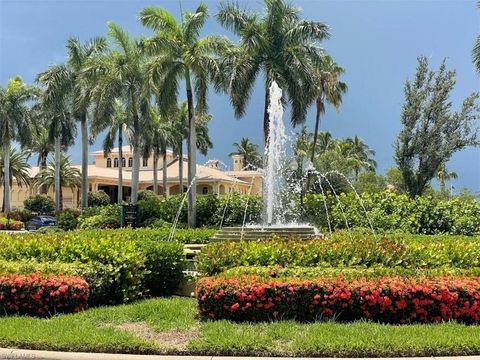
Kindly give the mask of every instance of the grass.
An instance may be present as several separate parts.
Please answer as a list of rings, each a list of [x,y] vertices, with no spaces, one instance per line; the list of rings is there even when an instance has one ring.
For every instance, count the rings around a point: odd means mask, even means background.
[[[480,353],[480,326],[469,326],[453,323],[426,325],[394,326],[363,322],[340,324],[334,322],[305,324],[286,322],[251,324],[237,324],[226,321],[200,322],[196,319],[195,299],[166,298],[141,301],[133,304],[92,309],[79,314],[58,316],[48,319],[25,317],[0,317],[0,346],[50,350],[153,354],[252,355],[279,356],[337,356],[352,357],[375,356],[416,356],[471,355]]]

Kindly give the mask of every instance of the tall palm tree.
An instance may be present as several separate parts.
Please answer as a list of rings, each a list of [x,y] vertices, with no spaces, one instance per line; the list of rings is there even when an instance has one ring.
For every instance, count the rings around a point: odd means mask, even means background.
[[[456,179],[458,178],[458,174],[456,172],[452,172],[448,171],[448,170],[445,163],[441,163],[443,164],[438,168],[436,175],[437,180],[439,181],[440,189],[444,193],[446,189],[446,182],[450,180]]]
[[[237,118],[243,116],[257,78],[262,71],[265,82],[264,118],[263,123],[264,141],[267,145],[270,120],[268,110],[270,97],[269,88],[274,80],[283,90],[292,107],[291,120],[293,125],[301,123],[305,120],[306,113],[314,93],[314,72],[315,66],[320,64],[323,54],[317,44],[329,37],[328,28],[324,23],[300,19],[300,10],[284,0],[264,0],[264,12],[262,16],[244,9],[238,3],[230,2],[221,3],[216,17],[219,23],[240,38],[240,43],[239,47],[230,52],[225,63],[226,85]]]
[[[308,132],[306,127],[304,126],[301,130],[297,135],[296,141],[293,147],[293,154],[295,159],[296,165],[296,178],[298,179],[303,176],[305,164],[305,160],[308,159],[308,155],[310,151],[312,144],[312,134]]]
[[[351,161],[354,171],[355,175],[355,180],[358,180],[358,175],[362,169],[371,170],[375,170],[377,164],[373,157],[375,155],[375,151],[369,148],[369,147],[362,139],[357,136],[353,138],[347,138],[343,143],[345,146],[343,152],[347,158]]]
[[[344,73],[344,69],[337,65],[330,56],[326,55],[322,60],[321,65],[317,68],[315,73],[316,79],[316,117],[313,143],[310,160],[313,163],[315,157],[315,153],[319,129],[320,127],[320,116],[325,113],[325,102],[333,105],[338,112],[341,104],[343,95],[347,92],[347,85],[343,82],[339,80],[340,75]]]
[[[81,186],[81,175],[80,170],[71,166],[70,158],[62,153],[61,156],[60,165],[58,169],[56,169],[57,164],[56,160],[50,160],[46,169],[39,172],[36,176],[34,180],[37,186],[44,186],[48,189],[53,186],[56,191],[56,187],[59,186],[59,196],[61,207],[56,211],[63,210],[63,187],[68,187],[74,190]],[[60,182],[57,184],[57,173],[60,173]]]
[[[243,136],[239,144],[238,142],[232,143],[236,150],[228,155],[230,156],[235,155],[239,155],[243,156],[244,164],[244,168],[250,170],[256,169],[262,166],[262,159],[258,151],[258,145],[250,142],[249,138]]]
[[[106,130],[106,134],[102,144],[105,158],[110,154],[114,147],[116,140],[118,144],[118,158],[123,160],[123,136],[125,132],[131,135],[127,127],[128,122],[127,113],[122,103],[118,99],[114,99],[113,110],[107,117],[95,116],[94,117],[91,128],[91,142],[101,133]],[[119,205],[123,202],[123,161],[118,161],[118,170],[117,201]]]
[[[4,154],[5,148],[0,149],[0,183],[3,184],[8,181],[10,188],[13,184],[14,179],[18,186],[29,186],[31,181],[29,172],[30,166],[27,161],[27,157],[25,154],[18,151],[15,148],[11,147],[8,154],[9,158],[9,166],[7,178],[5,172],[4,164],[5,152]],[[2,186],[4,193],[2,208],[2,211],[7,212],[5,208],[5,193],[6,189],[5,186]]]
[[[91,97],[94,104],[94,114],[103,118],[109,118],[113,113],[117,99],[121,101],[127,113],[128,125],[131,132],[131,144],[133,151],[132,182],[131,201],[135,205],[138,200],[139,178],[141,151],[141,142],[142,130],[149,121],[150,84],[146,75],[145,62],[145,55],[140,46],[139,42],[116,24],[108,22],[108,36],[112,43],[112,49],[107,53],[98,54],[89,59],[82,74],[93,83],[92,93]]]
[[[475,41],[474,47],[472,51],[473,62],[476,69],[479,74],[480,72],[480,35],[478,35]],[[480,1],[477,1],[477,6],[480,10]]]
[[[11,212],[11,192],[9,178],[10,180],[10,149],[12,141],[18,141],[23,145],[29,143],[31,136],[29,123],[31,110],[28,103],[35,98],[36,92],[33,88],[26,85],[20,77],[17,77],[8,81],[7,87],[0,87],[0,135],[2,139],[3,149],[4,184],[4,212]]]
[[[229,41],[223,37],[212,35],[200,38],[199,34],[208,18],[208,9],[206,5],[200,4],[195,12],[183,12],[182,21],[178,22],[171,14],[162,8],[148,7],[141,11],[140,18],[141,23],[154,31],[153,37],[144,41],[144,49],[153,56],[148,68],[153,82],[157,85],[160,111],[166,113],[175,106],[179,90],[179,81],[184,78],[187,101],[188,117],[188,180],[194,190],[196,187],[196,162],[197,140],[195,115],[207,113],[207,93],[210,80],[219,77],[219,55],[227,50],[230,45]],[[190,191],[188,195],[188,222],[191,227],[196,226],[196,191]],[[195,109],[194,105],[193,91],[197,102]]]
[[[56,211],[61,211],[62,205],[60,179],[60,173],[62,153],[62,147],[66,148],[72,144],[76,134],[76,130],[74,114],[74,99],[71,91],[71,79],[63,74],[68,71],[65,65],[52,65],[44,72],[39,74],[36,80],[43,86],[43,90],[41,94],[39,107],[48,120],[47,127],[49,130],[48,138],[54,143],[55,179],[55,195]]]

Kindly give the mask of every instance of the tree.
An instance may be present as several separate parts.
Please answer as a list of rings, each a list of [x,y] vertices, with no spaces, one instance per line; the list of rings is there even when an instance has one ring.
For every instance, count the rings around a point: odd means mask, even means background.
[[[243,136],[239,144],[238,142],[232,143],[236,150],[228,155],[230,156],[235,155],[239,155],[243,156],[244,164],[244,169],[250,170],[254,170],[262,166],[262,158],[258,152],[258,145],[250,142],[249,138]]]
[[[128,124],[131,134],[131,144],[133,151],[131,203],[136,204],[138,200],[139,179],[142,129],[148,124],[151,89],[145,66],[146,59],[139,42],[116,24],[108,22],[108,36],[112,43],[112,48],[107,52],[97,54],[88,60],[84,68],[83,76],[93,84],[91,98],[94,104],[94,115],[104,119],[110,119],[115,110],[115,103],[120,100],[127,114]]]
[[[60,187],[59,191],[60,209],[56,209],[57,212],[63,209],[63,187],[68,187],[73,190],[81,186],[81,175],[79,170],[71,166],[70,158],[61,153],[60,167],[56,170],[57,163],[55,159],[48,162],[47,168],[39,172],[35,177],[34,181],[37,186],[44,186],[48,189],[53,186],[55,189],[58,185]],[[57,173],[60,174],[59,179],[61,180],[57,184]]]
[[[374,171],[377,165],[376,161],[372,158],[375,154],[375,151],[369,148],[369,147],[362,139],[357,136],[353,138],[348,138],[344,141],[345,147],[345,155],[352,163],[354,171],[355,180],[358,180],[358,177],[361,170],[364,169],[368,171]]]
[[[49,120],[46,125],[49,130],[48,137],[54,144],[55,178],[55,201],[56,211],[60,211],[63,205],[61,197],[60,174],[62,151],[62,147],[66,148],[73,143],[76,133],[74,113],[73,99],[71,91],[71,83],[69,78],[63,73],[67,71],[65,65],[52,65],[45,72],[38,74],[36,81],[43,85],[43,91],[41,92],[39,108],[44,114],[45,118]]]
[[[478,135],[475,123],[479,116],[478,93],[473,93],[464,100],[461,108],[458,112],[453,111],[449,96],[455,85],[455,71],[447,71],[445,60],[440,66],[438,72],[429,70],[427,57],[419,57],[415,79],[406,81],[404,90],[405,98],[401,116],[402,129],[395,143],[395,160],[402,173],[408,193],[412,196],[421,195],[437,172],[439,167],[448,161],[454,153],[467,147],[479,145]]]
[[[208,17],[208,9],[206,5],[200,4],[194,13],[190,12],[183,12],[181,24],[169,13],[163,9],[155,7],[147,7],[140,12],[140,23],[154,31],[153,37],[144,40],[143,44],[144,48],[152,57],[149,66],[149,73],[152,80],[157,86],[159,106],[160,111],[166,114],[176,106],[179,89],[179,80],[184,79],[187,99],[188,119],[188,177],[189,185],[196,189],[196,162],[197,140],[195,115],[208,113],[207,96],[209,82],[219,76],[219,57],[230,45],[229,41],[223,37],[211,35],[200,38],[199,34]],[[189,191],[188,198],[188,225],[194,227],[196,223],[196,191]],[[194,105],[193,91],[197,102],[195,109]]]
[[[329,37],[328,28],[324,23],[307,20],[300,20],[300,10],[284,0],[264,0],[265,7],[263,16],[241,8],[237,3],[231,2],[221,3],[216,17],[219,23],[240,38],[240,45],[229,52],[224,65],[224,83],[234,109],[236,117],[240,118],[243,116],[257,78],[262,71],[265,82],[264,117],[263,121],[264,143],[267,144],[270,120],[268,110],[270,98],[269,89],[274,80],[284,92],[285,98],[292,106],[291,121],[294,126],[305,121],[307,110],[313,99],[315,86],[314,69],[322,63],[323,51],[316,45]]]
[[[364,193],[376,193],[386,190],[387,186],[386,180],[384,176],[378,175],[373,171],[366,171],[359,174],[358,178],[353,185],[359,194]]]
[[[8,178],[6,177],[4,165],[5,153],[4,154],[5,149],[0,149],[0,180],[1,184],[9,183],[9,189],[13,184],[14,179],[18,186],[29,186],[31,181],[29,170],[31,168],[27,161],[27,158],[25,154],[18,151],[12,147],[9,150],[9,165]],[[3,186],[4,195],[3,197],[2,212],[9,212],[6,210],[5,195],[6,188]]]
[[[452,172],[448,171],[448,170],[445,163],[442,163],[437,170],[437,172],[435,176],[437,179],[439,183],[441,192],[444,193],[446,192],[446,182],[450,180],[456,179],[458,178],[458,174],[456,172]]]
[[[26,85],[19,76],[10,80],[5,88],[0,86],[0,135],[2,139],[3,149],[3,168],[5,173],[3,178],[4,196],[4,204],[3,209],[6,213],[11,211],[11,192],[9,179],[11,178],[10,169],[10,149],[12,141],[18,141],[23,145],[28,144],[31,137],[30,128],[29,124],[31,111],[28,103],[35,98],[36,92],[33,88]]]
[[[478,73],[480,73],[480,35],[478,35],[475,41],[473,50],[472,51],[472,56],[474,65]],[[477,6],[480,10],[480,1],[477,1]]]
[[[315,153],[319,128],[320,128],[320,116],[325,113],[325,104],[326,102],[334,106],[338,112],[341,104],[343,95],[347,92],[347,85],[343,82],[339,80],[340,75],[344,73],[344,69],[337,65],[330,56],[326,55],[322,60],[321,66],[317,67],[315,74],[316,78],[316,117],[313,143],[310,160],[313,163],[315,157]]]
[[[95,139],[99,134],[106,130],[106,134],[102,145],[105,159],[109,155],[114,147],[115,141],[118,141],[118,155],[120,159],[123,159],[123,136],[125,132],[128,132],[127,126],[128,122],[127,113],[122,103],[117,99],[112,99],[113,104],[112,113],[109,112],[100,116],[95,115],[91,127],[91,140]],[[123,201],[123,160],[118,161],[118,183],[117,187],[118,191],[117,201],[120,205]]]

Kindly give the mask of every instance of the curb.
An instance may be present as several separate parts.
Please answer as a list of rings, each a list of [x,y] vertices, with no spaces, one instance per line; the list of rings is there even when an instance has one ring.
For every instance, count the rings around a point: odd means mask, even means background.
[[[195,360],[285,360],[290,360],[294,359],[299,360],[330,360],[333,358],[297,358],[275,357],[237,357],[215,356],[193,356],[157,355],[143,355],[121,354],[91,353],[30,350],[0,348],[0,359],[25,359],[48,360]],[[480,360],[480,355],[478,356],[462,356],[440,357],[422,357],[400,358],[371,358],[371,360],[380,360],[384,359],[393,360],[403,360],[407,359],[412,360],[453,360],[457,359],[468,360]],[[354,358],[335,358],[335,360],[359,360]],[[366,357],[361,359],[368,360]]]

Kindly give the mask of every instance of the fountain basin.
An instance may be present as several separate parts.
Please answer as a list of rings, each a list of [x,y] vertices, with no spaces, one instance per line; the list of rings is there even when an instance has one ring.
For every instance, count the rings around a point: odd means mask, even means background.
[[[212,241],[238,241],[242,240],[247,241],[264,240],[269,239],[274,235],[283,238],[292,238],[304,240],[309,240],[324,237],[315,227],[307,225],[294,226],[282,225],[265,226],[257,225],[255,226],[237,227],[223,227],[212,239]]]

